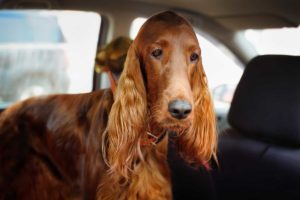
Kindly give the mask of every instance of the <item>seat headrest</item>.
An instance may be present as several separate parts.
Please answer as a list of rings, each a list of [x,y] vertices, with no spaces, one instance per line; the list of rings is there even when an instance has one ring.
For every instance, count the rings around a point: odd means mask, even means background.
[[[231,126],[239,131],[244,135],[257,138],[263,139],[273,143],[293,145],[300,145],[300,56],[266,55],[256,57],[249,62],[237,87],[234,95],[228,117],[229,122]]]

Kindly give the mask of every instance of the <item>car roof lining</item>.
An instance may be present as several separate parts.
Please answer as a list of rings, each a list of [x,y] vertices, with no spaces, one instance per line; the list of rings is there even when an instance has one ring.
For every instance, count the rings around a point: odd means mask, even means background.
[[[55,8],[60,7],[69,9],[73,7],[85,7],[99,5],[112,7],[119,2],[123,5],[127,4],[131,6],[135,4],[148,4],[150,9],[153,6],[165,7],[167,9],[179,9],[198,13],[207,16],[223,26],[231,30],[271,28],[284,27],[294,27],[300,25],[300,1],[294,0],[288,0],[284,1],[280,0],[253,0],[249,1],[245,0],[228,0],[224,1],[220,0],[212,0],[208,1],[204,0],[128,0],[116,0],[112,1],[104,0],[91,0],[87,1],[73,0],[56,0],[52,1],[48,0],[0,0],[0,3],[5,6],[10,5],[10,7],[21,8]]]
[[[284,1],[280,0],[228,0],[224,1],[220,0],[212,0],[208,1],[204,0],[190,0],[186,1],[182,0],[129,0],[135,2],[150,2],[162,5],[175,7],[201,13],[215,20],[223,26],[233,30],[246,29],[276,28],[281,27],[294,27],[300,25],[300,2],[296,0],[288,0]]]

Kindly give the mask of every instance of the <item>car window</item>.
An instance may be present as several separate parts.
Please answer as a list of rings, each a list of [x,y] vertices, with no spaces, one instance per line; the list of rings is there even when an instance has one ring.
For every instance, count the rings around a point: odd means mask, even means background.
[[[263,29],[250,29],[242,31],[246,38],[253,46],[259,55],[266,54],[271,54],[294,55],[300,55],[300,26],[296,27],[285,28]]]
[[[243,72],[243,69],[238,61],[224,46],[216,41],[212,41],[206,38],[203,34],[197,33],[197,37],[201,48],[202,59],[204,68],[209,80],[209,86],[213,94],[217,89],[222,87],[230,89],[233,94],[234,89],[234,85],[238,83]],[[218,100],[226,102],[226,103],[230,103],[232,97],[228,97],[228,93],[226,98],[227,99],[218,98]]]
[[[143,17],[140,17],[136,18],[132,21],[130,29],[130,31],[129,35],[131,39],[134,39],[136,36],[139,30],[144,23],[144,22],[148,19]]]
[[[32,96],[57,93],[78,93],[91,91],[92,87],[92,83],[94,62],[100,26],[101,22],[101,18],[98,14],[90,12],[67,11],[21,10],[1,10],[0,15],[0,107],[4,107],[16,101],[25,99]]]

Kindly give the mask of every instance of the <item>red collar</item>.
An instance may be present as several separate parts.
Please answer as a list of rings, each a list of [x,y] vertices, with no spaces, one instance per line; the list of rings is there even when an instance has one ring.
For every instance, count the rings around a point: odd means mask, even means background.
[[[143,146],[147,146],[151,145],[155,146],[163,140],[166,135],[166,132],[163,133],[159,135],[158,136],[151,133],[147,131],[146,130],[146,134],[145,138],[142,139],[140,143],[142,147]]]

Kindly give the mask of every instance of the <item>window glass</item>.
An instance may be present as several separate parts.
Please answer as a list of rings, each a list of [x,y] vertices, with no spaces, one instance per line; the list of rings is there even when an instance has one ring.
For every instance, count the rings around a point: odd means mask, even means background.
[[[131,25],[130,32],[129,34],[131,39],[134,39],[136,36],[139,30],[143,24],[147,19],[148,18],[139,17],[135,19],[134,19]]]
[[[264,29],[254,30],[255,29],[250,29],[243,31],[243,33],[247,39],[251,42],[258,53],[259,54],[273,54],[296,55],[300,55],[300,25],[299,27],[289,28]]]
[[[90,12],[68,11],[20,10],[1,10],[0,15],[0,107],[4,107],[8,104],[33,96],[46,94],[61,93],[76,93],[89,92],[92,88],[93,68],[100,26],[101,22],[101,18],[98,14]]]
[[[243,69],[237,61],[224,46],[216,42],[212,42],[198,33],[196,33],[201,48],[202,60],[205,71],[208,78],[209,86],[212,92],[215,101],[221,102],[229,105],[231,102],[235,88],[240,79],[243,72]]]

